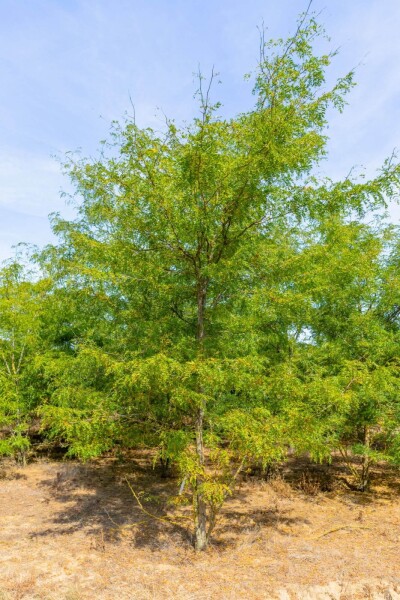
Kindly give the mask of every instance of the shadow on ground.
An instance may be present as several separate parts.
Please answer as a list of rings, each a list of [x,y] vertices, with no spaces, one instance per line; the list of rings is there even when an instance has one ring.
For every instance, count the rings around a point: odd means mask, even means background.
[[[167,500],[177,493],[178,480],[173,478],[164,479],[160,469],[152,467],[152,460],[149,454],[136,452],[123,463],[111,457],[84,465],[73,461],[56,463],[51,475],[37,484],[43,489],[49,512],[46,528],[32,534],[32,538],[56,535],[64,535],[83,530],[95,539],[98,550],[106,543],[116,544],[123,540],[128,540],[137,548],[147,548],[158,550],[174,540],[178,544],[190,547],[192,543],[191,511],[189,506],[182,519],[182,510],[175,509]],[[233,543],[233,537],[247,531],[250,523],[254,529],[268,528],[278,530],[309,522],[305,519],[294,518],[282,507],[247,507],[248,495],[245,490],[237,489],[233,503],[229,502],[225,506],[221,523],[218,527],[213,545],[228,546]],[[335,461],[330,465],[316,465],[305,458],[289,460],[278,474],[294,493],[299,493],[313,501],[323,498],[324,494],[336,493],[335,486],[345,474],[343,466]],[[399,493],[399,479],[389,467],[377,465],[372,474],[373,485],[379,487],[380,481],[384,481],[386,488],[366,493],[344,491],[346,502],[358,505],[364,505]],[[138,496],[146,512],[141,509],[131,490],[129,484]],[[249,476],[245,476],[244,486],[249,480]]]
[[[48,528],[35,533],[31,537],[41,537],[49,535],[65,535],[84,529],[86,533],[101,537],[104,542],[117,542],[129,536],[136,547],[149,547],[158,550],[163,532],[167,529],[175,535],[179,534],[184,542],[191,543],[189,531],[186,527],[168,523],[168,514],[172,513],[167,500],[176,492],[177,482],[171,479],[162,479],[158,470],[151,467],[151,461],[147,455],[121,463],[114,459],[106,459],[83,465],[72,461],[59,463],[54,477],[42,480],[39,484],[45,493],[45,501],[49,506]],[[138,496],[143,506],[153,517],[143,512],[133,495],[129,484]]]

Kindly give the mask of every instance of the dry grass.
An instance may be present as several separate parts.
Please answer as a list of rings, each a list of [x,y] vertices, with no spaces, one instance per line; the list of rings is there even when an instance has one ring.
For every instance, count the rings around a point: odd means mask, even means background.
[[[42,599],[47,600],[117,600],[183,599],[187,600],[264,599],[359,599],[374,598],[387,600],[400,598],[399,544],[400,540],[400,509],[398,503],[399,479],[396,472],[380,467],[374,474],[374,484],[371,492],[362,494],[348,491],[340,483],[340,466],[313,467],[304,461],[293,461],[267,481],[249,476],[242,481],[236,495],[227,503],[210,550],[199,557],[192,551],[189,531],[182,525],[168,525],[145,516],[137,507],[125,481],[126,476],[137,491],[148,489],[146,505],[150,511],[161,517],[166,515],[166,500],[176,485],[175,480],[162,480],[147,455],[135,453],[125,464],[111,458],[85,465],[69,462],[37,462],[22,470],[4,469],[0,485],[0,600]]]

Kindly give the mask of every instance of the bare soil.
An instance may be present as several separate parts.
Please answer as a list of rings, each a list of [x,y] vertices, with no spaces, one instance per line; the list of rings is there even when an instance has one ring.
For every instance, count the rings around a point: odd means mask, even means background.
[[[246,475],[235,495],[226,505],[210,549],[198,556],[192,551],[189,526],[178,518],[182,513],[168,504],[167,500],[177,487],[177,479],[163,480],[147,454],[136,453],[122,463],[111,457],[83,465],[72,461],[37,461],[20,470],[10,463],[0,466],[0,600],[42,599],[47,600],[121,600],[176,599],[180,600],[271,599],[291,600],[300,599],[371,599],[400,600],[400,478],[397,472],[381,465],[374,471],[371,491],[367,493],[351,492],[340,482],[344,474],[340,465],[316,467],[303,460],[294,460],[267,480],[255,475]],[[127,484],[126,477],[138,494],[144,489],[143,506],[161,520],[149,517],[140,510]],[[167,513],[178,521],[173,525],[163,520]]]

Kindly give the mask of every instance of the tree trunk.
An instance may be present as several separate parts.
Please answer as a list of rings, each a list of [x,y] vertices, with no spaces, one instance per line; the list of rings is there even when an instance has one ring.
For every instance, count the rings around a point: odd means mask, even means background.
[[[169,478],[171,475],[171,462],[169,458],[165,458],[165,459],[161,457],[160,460],[161,474],[161,478],[166,479],[164,478]]]
[[[204,499],[203,486],[204,480],[202,475],[197,475],[195,483],[194,498],[193,498],[195,517],[195,547],[196,551],[202,551],[206,549],[208,541],[207,536],[207,507]],[[196,335],[200,357],[204,354],[204,343],[205,331],[204,322],[206,299],[207,285],[207,281],[203,280],[199,282],[197,290],[197,330]],[[204,469],[204,445],[203,440],[204,410],[203,406],[199,406],[195,424],[196,440],[196,452],[200,468]],[[200,381],[199,386],[199,394],[203,393],[203,389]]]
[[[17,462],[20,466],[25,467],[27,466],[26,450],[20,450],[17,455]]]
[[[370,459],[368,452],[370,447],[370,430],[368,426],[364,426],[364,446],[366,450],[366,454],[364,454],[362,460],[362,464],[360,478],[360,491],[365,491],[369,484]]]
[[[194,499],[195,519],[195,547],[196,551],[204,551],[207,547],[207,509],[202,488],[203,484],[203,477],[199,475],[196,478]],[[204,413],[203,409],[199,409],[199,410],[196,422],[196,450],[200,466],[204,467],[203,425],[203,421]]]

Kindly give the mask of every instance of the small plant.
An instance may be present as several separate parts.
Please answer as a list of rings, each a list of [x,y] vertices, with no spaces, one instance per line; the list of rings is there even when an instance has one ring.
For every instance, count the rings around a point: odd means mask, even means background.
[[[303,471],[297,486],[305,495],[310,496],[317,496],[321,491],[321,486],[319,480],[313,475],[308,471]]]

